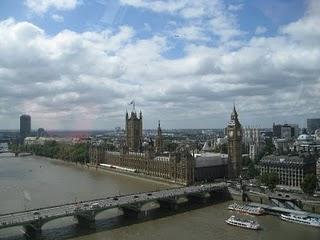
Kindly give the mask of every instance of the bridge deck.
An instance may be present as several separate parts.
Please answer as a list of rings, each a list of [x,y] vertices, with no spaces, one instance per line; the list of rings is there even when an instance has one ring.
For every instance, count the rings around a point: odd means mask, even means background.
[[[0,215],[0,229],[14,226],[25,225],[39,221],[45,222],[57,218],[69,216],[74,216],[94,212],[98,212],[112,208],[123,207],[133,204],[142,204],[151,201],[165,199],[204,192],[211,192],[217,190],[223,189],[228,186],[224,183],[216,183],[212,184],[208,184],[199,186],[194,186],[170,189],[158,191],[138,193],[118,196],[108,197],[105,198],[66,204],[23,211],[9,213]]]

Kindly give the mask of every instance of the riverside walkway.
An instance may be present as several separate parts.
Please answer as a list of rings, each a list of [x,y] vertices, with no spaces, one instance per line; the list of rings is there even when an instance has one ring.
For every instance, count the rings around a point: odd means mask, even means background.
[[[131,217],[137,215],[140,211],[143,205],[149,202],[158,202],[161,207],[167,207],[174,209],[177,204],[177,200],[181,197],[185,197],[190,200],[193,199],[204,199],[209,196],[213,196],[215,192],[227,191],[227,183],[214,183],[212,184],[208,184],[196,186],[183,187],[157,191],[116,196],[73,203],[68,203],[60,205],[9,213],[3,214],[0,215],[0,229],[17,226],[24,226],[26,234],[41,233],[41,227],[46,223],[55,219],[71,216],[73,216],[78,219],[78,223],[87,226],[94,224],[96,215],[101,212],[113,208],[119,208],[123,210],[125,216]]]

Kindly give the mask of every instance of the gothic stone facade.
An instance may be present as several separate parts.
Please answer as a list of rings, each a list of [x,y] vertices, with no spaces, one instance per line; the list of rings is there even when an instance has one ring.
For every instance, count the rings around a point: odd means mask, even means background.
[[[142,114],[141,110],[138,118],[137,113],[136,113],[134,109],[130,114],[130,118],[127,111],[126,116],[126,125],[125,123],[126,131],[126,142],[128,147],[130,151],[139,152],[141,151],[142,141],[143,140],[142,131],[143,127],[142,122]]]
[[[133,152],[114,152],[108,151],[102,147],[91,146],[90,151],[90,160],[91,164],[97,165],[101,163],[108,164],[113,166],[117,166],[134,170],[135,173],[140,174],[147,176],[157,177],[162,179],[166,181],[180,184],[185,185],[191,185],[194,181],[194,165],[195,165],[193,156],[186,150],[178,151],[168,156],[154,156],[154,154],[150,152],[143,153]]]
[[[157,135],[155,140],[155,144],[156,152],[157,154],[161,154],[163,151],[163,145],[162,132],[160,124],[160,120],[158,123]]]
[[[227,127],[228,143],[228,176],[231,180],[232,179],[239,177],[242,167],[242,154],[241,150],[242,144],[242,128],[240,123],[238,119],[238,115],[236,110],[234,106],[234,109],[231,115],[231,119]]]

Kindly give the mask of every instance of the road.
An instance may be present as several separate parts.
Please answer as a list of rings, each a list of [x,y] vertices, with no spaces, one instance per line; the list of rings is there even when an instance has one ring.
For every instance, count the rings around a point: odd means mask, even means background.
[[[69,216],[85,215],[89,213],[102,211],[107,209],[119,207],[124,207],[137,204],[141,204],[152,201],[164,199],[168,199],[188,195],[197,194],[203,192],[210,192],[215,190],[224,189],[227,185],[224,183],[215,183],[213,184],[209,184],[198,186],[193,186],[150,192],[130,194],[86,201],[71,203],[43,208],[10,213],[0,215],[0,229],[15,226],[32,224],[38,221],[45,222],[58,218]]]

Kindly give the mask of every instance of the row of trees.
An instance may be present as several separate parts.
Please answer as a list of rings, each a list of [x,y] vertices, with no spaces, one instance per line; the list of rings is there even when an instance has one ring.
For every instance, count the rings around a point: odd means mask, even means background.
[[[315,174],[307,174],[304,178],[301,185],[301,190],[302,188],[303,192],[309,195],[312,195],[315,191],[317,187],[317,178]],[[274,190],[277,184],[279,184],[279,178],[277,173],[273,172],[269,173],[265,173],[263,174],[258,178],[260,182],[266,186],[272,191]]]
[[[67,161],[78,162],[83,164],[89,161],[89,155],[88,146],[85,144],[71,144],[59,143],[55,141],[50,141],[46,142],[42,145],[38,144],[30,145],[14,146],[11,148],[19,148],[20,151],[24,151],[31,152],[36,155],[45,157],[61,159]]]

